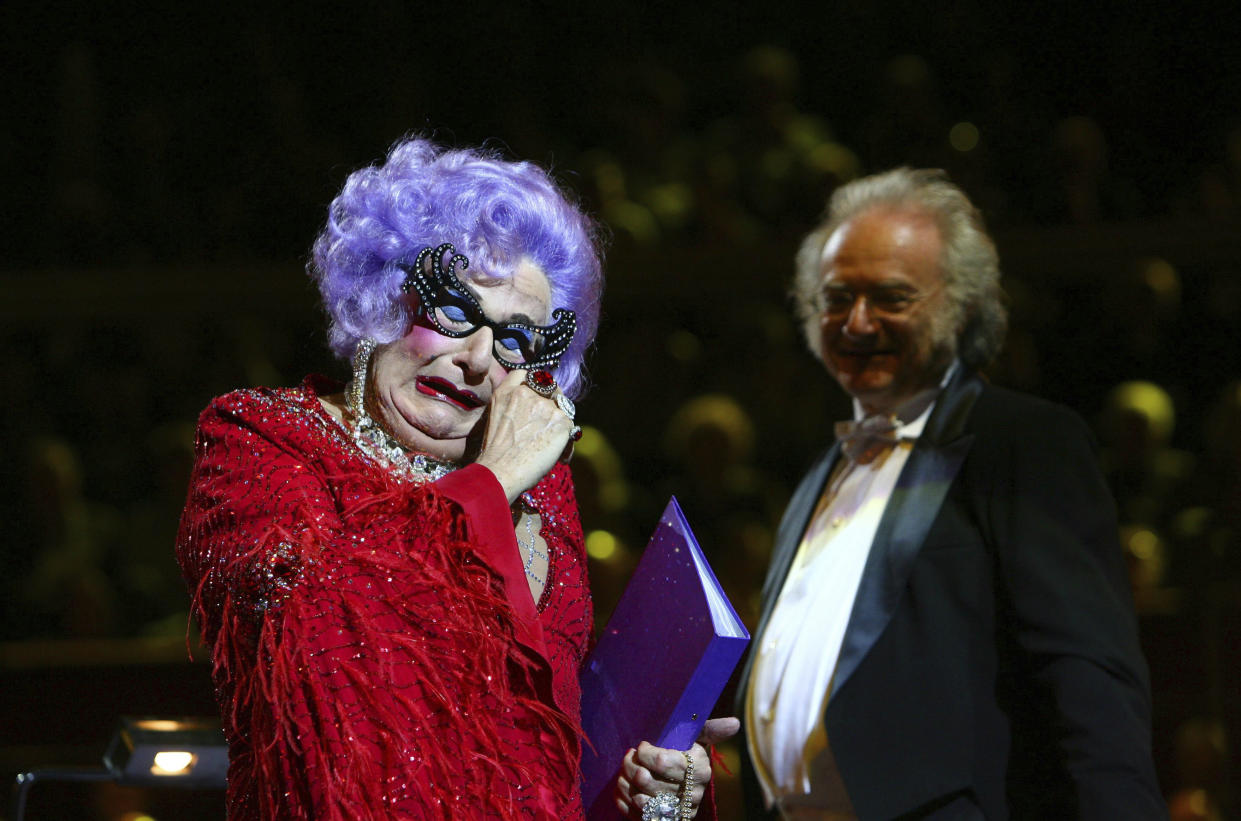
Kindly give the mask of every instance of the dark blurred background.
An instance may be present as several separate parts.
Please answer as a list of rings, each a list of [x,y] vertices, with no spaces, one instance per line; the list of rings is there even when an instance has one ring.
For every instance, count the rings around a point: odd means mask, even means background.
[[[731,596],[752,626],[771,534],[790,489],[849,406],[801,344],[785,298],[794,249],[837,183],[898,164],[945,167],[983,209],[1001,250],[1014,322],[993,380],[1068,404],[1094,424],[1118,504],[1154,687],[1155,752],[1175,818],[1235,818],[1241,721],[1241,78],[1236,4],[839,3],[797,4],[304,3],[270,6],[79,2],[0,5],[0,179],[4,184],[0,359],[8,400],[0,404],[0,514],[7,528],[0,559],[0,772],[97,760],[118,713],[205,713],[214,709],[203,652],[186,662],[186,596],[170,553],[189,468],[194,418],[210,397],[240,386],[294,384],[310,370],[346,375],[324,347],[324,321],[303,271],[309,246],[347,172],[379,159],[395,138],[415,130],[455,145],[482,143],[549,166],[611,232],[603,325],[589,365],[596,385],[578,410],[590,427],[574,459],[602,621],[670,493],[677,493]],[[180,800],[130,789],[46,789],[32,798],[30,818],[220,818],[217,795]],[[734,786],[721,780],[726,819]]]

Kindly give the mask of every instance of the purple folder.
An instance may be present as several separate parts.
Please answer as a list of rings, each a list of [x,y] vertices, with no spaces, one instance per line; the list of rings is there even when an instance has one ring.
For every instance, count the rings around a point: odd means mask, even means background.
[[[670,501],[610,619],[580,672],[582,725],[589,743],[583,744],[582,763],[583,802],[591,821],[620,819],[613,800],[613,786],[625,752],[645,740],[661,747],[686,750],[693,744],[749,642],[749,634],[714,576],[674,496]]]

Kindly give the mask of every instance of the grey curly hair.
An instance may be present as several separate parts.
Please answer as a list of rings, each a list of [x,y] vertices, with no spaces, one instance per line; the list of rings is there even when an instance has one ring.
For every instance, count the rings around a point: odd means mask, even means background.
[[[975,369],[988,365],[1000,351],[1007,331],[1007,311],[1001,286],[998,257],[993,243],[985,231],[981,215],[965,195],[941,170],[900,168],[848,182],[832,193],[823,223],[805,237],[796,257],[796,271],[791,294],[810,349],[821,358],[819,324],[822,277],[821,260],[826,242],[840,225],[866,211],[877,208],[922,211],[934,219],[942,239],[941,268],[952,313],[949,325],[956,329],[956,351],[966,368]]]

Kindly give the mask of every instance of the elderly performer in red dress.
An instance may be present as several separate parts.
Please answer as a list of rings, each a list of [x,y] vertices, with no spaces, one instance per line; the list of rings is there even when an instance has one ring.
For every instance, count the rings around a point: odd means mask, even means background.
[[[334,352],[353,361],[347,386],[313,375],[296,388],[243,390],[215,399],[200,417],[193,476],[176,548],[214,664],[214,675],[230,747],[229,819],[580,818],[578,667],[592,639],[592,613],[581,530],[567,458],[578,434],[572,401],[584,389],[583,355],[596,332],[602,277],[595,227],[539,167],[472,150],[445,150],[421,138],[398,142],[383,163],[354,172],[333,204],[309,268],[324,298]],[[617,801],[635,818],[648,798],[684,776],[684,755],[645,746],[628,757]],[[710,776],[708,757],[695,745],[694,813]]]

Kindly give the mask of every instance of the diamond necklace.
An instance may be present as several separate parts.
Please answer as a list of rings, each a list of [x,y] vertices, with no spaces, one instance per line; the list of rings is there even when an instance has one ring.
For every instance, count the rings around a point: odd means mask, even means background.
[[[455,463],[437,459],[424,453],[411,451],[400,442],[370,416],[365,407],[366,381],[370,358],[375,346],[374,340],[364,339],[359,342],[352,360],[353,378],[345,389],[346,407],[350,429],[354,443],[365,453],[390,467],[402,476],[419,481],[433,481],[443,477],[458,467]]]
[[[529,579],[539,585],[544,585],[546,578],[537,575],[532,569],[533,564],[536,557],[545,560],[549,559],[548,554],[537,549],[537,536],[533,528],[533,516],[525,512],[525,530],[530,540],[527,544],[519,535],[515,534],[520,548],[525,555],[523,563],[525,573]]]

